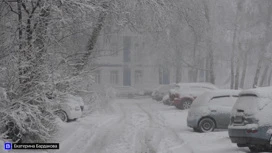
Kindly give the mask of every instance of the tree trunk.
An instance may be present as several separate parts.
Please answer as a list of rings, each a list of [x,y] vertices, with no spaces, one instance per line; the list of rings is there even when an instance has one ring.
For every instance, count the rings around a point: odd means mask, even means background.
[[[203,0],[204,9],[204,13],[206,20],[208,24],[207,31],[206,30],[207,36],[207,42],[208,54],[207,52],[208,58],[208,63],[206,63],[208,70],[209,75],[208,79],[208,83],[209,82],[214,84],[215,82],[214,65],[214,61],[213,41],[213,31],[211,23],[211,14],[209,6],[210,6],[209,1],[205,0]]]
[[[270,67],[270,72],[268,78],[268,86],[272,85],[271,84],[272,73],[272,69]]]
[[[19,73],[19,81],[21,85],[24,81],[24,75],[23,77],[24,72],[23,68],[20,67],[20,66],[22,62],[22,36],[23,32],[21,31],[23,30],[22,27],[22,5],[21,7],[22,3],[22,0],[18,0],[17,2],[17,6],[18,20],[18,29],[19,35],[18,33],[19,44],[18,57]]]
[[[87,52],[82,56],[80,61],[79,62],[76,66],[76,73],[75,71],[74,75],[78,75],[83,69],[88,62],[89,57],[92,55],[95,45],[97,42],[99,36],[104,24],[107,14],[107,12],[106,11],[102,11],[99,15],[96,26],[95,26],[93,30],[90,38],[88,42],[87,48]],[[107,9],[109,6],[109,4],[107,3],[103,3],[105,4],[102,4],[103,9],[107,10]]]
[[[270,0],[269,2],[268,11],[266,17],[265,30],[265,34],[264,39],[261,44],[261,50],[259,54],[259,56],[260,56],[258,60],[257,67],[253,83],[253,87],[259,86],[258,85],[258,83],[261,69],[262,61],[265,60],[264,55],[266,53],[267,49],[267,47],[271,41],[271,22],[272,8],[272,4]]]
[[[266,86],[267,84],[267,77],[268,79],[267,74],[269,69],[269,65],[266,65],[261,78],[260,83],[261,88],[262,86]],[[265,85],[265,83],[266,83],[266,84]]]
[[[209,82],[210,78],[210,77],[209,68],[210,70],[209,65],[210,65],[209,62],[210,62],[208,57],[206,57],[205,68],[206,69],[205,74],[205,82]]]
[[[230,84],[230,88],[233,89],[234,87],[234,75],[235,77],[234,71],[234,67],[235,53],[235,46],[236,38],[237,26],[235,26],[232,45],[231,61],[231,75]]]
[[[210,83],[215,84],[215,80],[214,67],[214,56],[213,58],[214,54],[213,56],[213,51],[212,48],[209,54],[211,59],[209,69],[210,67],[210,72],[209,70],[210,76]]]
[[[237,38],[238,24],[238,18],[242,9],[243,2],[244,2],[243,0],[239,0],[237,3],[237,8],[234,24],[233,40],[232,44],[231,61],[231,76],[230,87],[231,89],[235,88],[239,88],[236,86],[238,86],[237,81],[239,80],[239,77],[238,80],[237,79],[235,75],[234,69],[235,69],[234,63],[235,59],[235,55],[237,42]],[[236,74],[237,76],[237,71]]]
[[[240,88],[242,88],[243,90],[244,86],[245,78],[246,77],[247,65],[248,56],[247,51],[244,56],[243,64],[243,68],[241,76],[240,84]]]
[[[194,39],[193,54],[193,66],[194,66],[192,70],[193,74],[193,82],[197,82],[198,76],[198,71],[197,66],[198,68],[198,63],[196,62],[198,62],[196,54],[196,52],[198,41],[197,35],[194,29],[192,29],[194,34]]]
[[[176,69],[176,81],[174,82],[179,83],[181,82],[181,70],[179,66],[177,66]]]
[[[236,70],[235,76],[235,80],[234,89],[238,89],[239,85],[240,69],[240,61],[238,57],[237,61]]]
[[[253,88],[256,88],[258,85],[259,78],[261,67],[262,59],[263,58],[259,57],[256,70],[253,83]]]
[[[181,63],[181,59],[180,58],[182,57],[182,53],[181,52],[176,45],[175,50],[176,60],[175,58],[176,62],[176,83],[180,83],[182,78],[181,69],[181,65],[182,67]]]

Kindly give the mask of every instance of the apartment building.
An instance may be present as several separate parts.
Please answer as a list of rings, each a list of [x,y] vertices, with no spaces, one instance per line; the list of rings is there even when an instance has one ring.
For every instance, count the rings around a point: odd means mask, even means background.
[[[131,86],[140,89],[151,89],[161,84],[169,84],[173,80],[170,72],[167,68],[159,67],[156,61],[157,60],[156,53],[150,51],[152,48],[148,42],[147,44],[148,38],[144,37],[128,31],[121,34],[113,34],[109,36],[101,36],[98,43],[98,48],[103,55],[103,51],[109,55],[101,56],[97,61],[99,67],[95,71],[94,75],[95,81],[98,84],[110,86]]]

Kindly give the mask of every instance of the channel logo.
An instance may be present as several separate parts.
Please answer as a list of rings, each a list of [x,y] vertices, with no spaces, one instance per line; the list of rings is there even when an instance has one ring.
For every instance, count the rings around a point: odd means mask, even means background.
[[[4,145],[4,150],[8,150],[21,149],[59,149],[59,143],[15,143],[5,142]]]
[[[4,145],[4,149],[7,150],[11,150],[12,148],[12,143],[8,142],[5,142]]]

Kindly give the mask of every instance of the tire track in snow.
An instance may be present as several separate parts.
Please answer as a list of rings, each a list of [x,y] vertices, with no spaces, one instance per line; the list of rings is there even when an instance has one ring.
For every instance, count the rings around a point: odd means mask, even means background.
[[[143,105],[147,107],[144,107],[138,103],[137,102],[137,106],[148,116],[149,122],[149,127],[147,127],[146,132],[149,134],[146,134],[145,141],[150,153],[155,153],[159,152],[163,153],[168,152],[166,153],[171,153],[174,148],[177,147],[184,145],[184,141],[178,136],[177,132],[166,124],[163,119],[160,115],[158,111],[159,110],[154,110],[151,105],[147,105],[145,104]],[[191,148],[190,150],[189,148],[189,152],[192,152]]]
[[[115,107],[115,109],[119,109],[115,112],[120,112],[119,117],[119,119],[115,122],[111,124],[96,130],[93,136],[86,142],[87,146],[87,147],[83,149],[82,153],[126,153],[130,150],[129,143],[130,142],[124,141],[123,133],[124,135],[124,129],[127,124],[126,114],[122,106],[119,103],[118,107]]]
[[[88,124],[84,123],[78,128],[68,137],[60,144],[60,150],[58,150],[55,152],[53,153],[73,153],[78,152],[76,153],[81,153],[81,149],[86,145],[85,142],[93,135],[93,131],[95,131],[95,129],[99,128],[108,124],[111,124],[116,118],[112,117],[114,118],[109,118],[101,123],[93,124]]]

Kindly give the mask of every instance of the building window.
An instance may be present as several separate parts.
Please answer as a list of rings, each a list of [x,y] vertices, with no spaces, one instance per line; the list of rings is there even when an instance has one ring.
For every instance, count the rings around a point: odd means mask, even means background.
[[[169,84],[170,82],[170,73],[168,69],[166,68],[159,68],[159,84]]]
[[[135,84],[139,84],[143,83],[143,74],[141,70],[136,70],[135,73]]]
[[[118,84],[119,83],[118,72],[117,70],[113,70],[115,71],[111,71],[110,74],[110,83],[113,84]]]
[[[123,70],[123,85],[126,86],[131,86],[131,69],[129,67],[125,66]]]
[[[101,82],[101,74],[100,70],[96,70],[94,73],[94,79],[95,83],[100,84]]]
[[[136,52],[135,55],[135,61],[138,62],[142,62],[144,58],[143,54],[143,50],[139,49],[134,51]]]
[[[123,43],[124,47],[123,45],[124,49],[123,47],[124,57],[123,58],[124,62],[130,62],[131,60],[131,37],[129,36],[124,36],[123,41]]]

